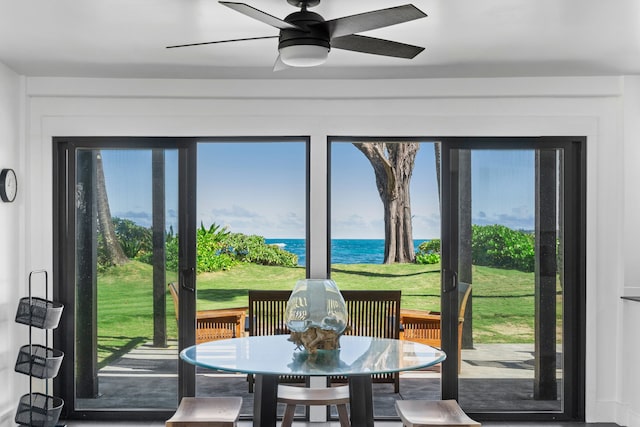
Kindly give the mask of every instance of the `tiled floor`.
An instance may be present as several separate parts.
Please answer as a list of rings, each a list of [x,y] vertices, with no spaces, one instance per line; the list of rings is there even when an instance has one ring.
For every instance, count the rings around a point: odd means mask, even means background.
[[[611,423],[572,423],[544,422],[534,423],[528,422],[524,423],[506,422],[484,422],[482,427],[507,427],[511,426],[518,427],[532,427],[536,426],[551,427],[615,427],[618,425]],[[95,422],[78,421],[66,423],[67,427],[104,427],[108,426],[125,427],[164,427],[164,423],[160,422],[142,422],[138,423],[124,422]],[[323,423],[314,423],[294,422],[292,427],[339,427],[339,422]],[[400,422],[376,422],[376,427],[402,427]],[[252,427],[252,423],[248,421],[242,421],[238,423],[238,427]]]
[[[506,376],[513,382],[524,381],[531,377],[531,349],[516,346],[489,346],[485,348],[479,345],[472,351],[463,351],[463,370],[461,378],[467,391],[478,382],[485,383],[487,378],[492,378],[491,387],[501,389],[494,384],[501,377]],[[132,352],[122,359],[123,368],[116,363],[102,370],[101,379],[104,393],[101,397],[102,404],[113,399],[114,407],[123,407],[119,399],[133,400],[134,407],[136,402],[130,393],[116,393],[111,397],[107,394],[109,382],[129,377],[129,382],[135,375],[137,364],[144,363],[145,371],[149,368],[151,361],[165,360],[168,356],[160,354],[149,355]],[[428,372],[407,373],[401,377],[401,398],[424,398],[429,390],[423,377],[431,377],[435,385],[433,397],[437,399],[439,395],[439,372]],[[535,422],[482,422],[483,427],[531,427],[535,426],[552,427],[617,427],[612,423],[587,424],[583,423]],[[164,422],[106,422],[68,421],[66,427],[164,427]],[[376,408],[384,408],[386,394],[390,395],[389,399],[390,405],[388,411],[382,411],[384,416],[396,416],[392,405],[399,396],[387,390],[392,389],[388,384],[374,385],[387,388],[374,393]],[[220,375],[216,375],[216,380],[211,386],[215,385],[215,389],[205,390],[206,381],[199,382],[201,389],[198,393],[204,395],[222,395],[223,384],[234,381],[233,377],[224,381]],[[339,422],[321,423],[294,422],[294,427],[339,427]],[[241,391],[246,393],[246,378],[242,376],[230,386],[235,396]],[[378,421],[375,427],[403,427],[399,421]],[[485,396],[495,408],[498,399],[492,395],[490,390],[471,394]],[[247,407],[244,413],[251,414],[253,395],[245,393]],[[239,422],[238,427],[252,427],[252,422],[245,419]],[[511,390],[512,398],[518,397],[514,385],[510,385],[501,388]],[[526,396],[516,403],[521,408],[531,399]],[[117,391],[125,390],[134,390],[140,387],[127,387],[119,386],[113,388]],[[166,386],[159,387],[141,387],[147,391],[151,389],[166,390]],[[478,399],[472,399],[467,405],[478,405]],[[171,354],[167,360],[175,362],[176,354]],[[412,396],[412,389],[418,390],[418,397]],[[169,398],[174,399],[176,392],[169,393]],[[171,367],[168,372],[175,372],[175,367]],[[412,382],[419,381],[418,388]],[[122,372],[117,370],[127,368]],[[503,402],[506,406],[510,402]],[[145,351],[142,347],[139,352]],[[144,378],[149,376],[146,372]]]

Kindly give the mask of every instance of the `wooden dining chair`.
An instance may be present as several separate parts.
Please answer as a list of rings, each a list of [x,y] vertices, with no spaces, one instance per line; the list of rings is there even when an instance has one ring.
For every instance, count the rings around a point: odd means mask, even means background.
[[[400,335],[400,322],[401,290],[345,290],[341,292],[345,301],[349,318],[348,324],[349,328],[346,335],[368,336],[382,338],[398,339]],[[376,383],[390,383],[394,385],[394,392],[399,394],[399,373],[376,374],[372,375],[372,381]],[[331,382],[347,382],[346,377],[331,377]]]
[[[249,335],[254,336],[289,334],[290,332],[286,325],[286,320],[285,315],[287,303],[291,294],[291,290],[248,290],[249,316]]]
[[[384,338],[398,339],[400,333],[399,322],[401,291],[397,290],[343,290],[341,292],[345,301],[349,318],[348,322],[349,328],[346,334]],[[285,311],[287,303],[291,294],[291,290],[249,290],[249,335],[263,335],[286,334],[291,333],[286,325]],[[399,393],[399,373],[372,374],[372,381],[378,383],[394,383],[394,392]],[[291,376],[281,379],[285,382],[306,382],[304,377]],[[338,377],[332,376],[330,382],[348,382],[347,377]],[[249,390],[253,392],[253,376],[249,376]]]
[[[248,297],[249,306],[248,311],[248,334],[251,336],[256,336],[289,334],[290,330],[287,328],[285,315],[287,303],[291,294],[292,290],[248,290]],[[306,383],[306,378],[302,376],[279,376],[279,383]],[[249,392],[253,392],[255,379],[251,373],[247,377]]]

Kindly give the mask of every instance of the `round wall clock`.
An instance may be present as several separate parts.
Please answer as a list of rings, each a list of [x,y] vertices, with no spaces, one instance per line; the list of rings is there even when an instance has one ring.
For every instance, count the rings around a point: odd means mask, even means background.
[[[17,180],[16,175],[13,169],[8,168],[4,169],[0,172],[0,199],[4,202],[14,202],[17,192]]]

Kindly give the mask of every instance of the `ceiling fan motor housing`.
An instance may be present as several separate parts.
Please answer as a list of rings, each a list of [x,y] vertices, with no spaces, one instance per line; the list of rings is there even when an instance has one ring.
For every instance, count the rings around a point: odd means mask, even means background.
[[[320,2],[320,0],[287,0],[288,3],[295,7],[305,8],[309,7],[313,7],[317,6]]]
[[[289,23],[294,24],[306,31],[295,29],[281,29],[279,39],[279,49],[290,46],[307,45],[312,45],[323,46],[330,50],[330,39],[328,29],[322,16],[316,13],[303,10],[304,11],[295,12],[287,16],[284,20]]]

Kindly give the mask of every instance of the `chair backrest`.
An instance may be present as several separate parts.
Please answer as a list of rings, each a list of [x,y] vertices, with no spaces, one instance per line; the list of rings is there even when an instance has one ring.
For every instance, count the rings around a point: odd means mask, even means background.
[[[171,294],[174,306],[176,318],[177,320],[179,317],[179,298],[178,289],[175,283],[171,281],[168,285],[170,293]]]
[[[287,334],[291,332],[287,329],[285,316],[287,303],[292,292],[291,290],[248,290],[248,297],[249,307],[248,311],[249,321],[249,336]],[[304,383],[307,379],[303,376],[279,376],[279,383]],[[249,392],[253,392],[254,376],[250,374],[247,377],[249,385]]]
[[[399,338],[400,328],[400,313],[401,291],[397,290],[346,290],[341,292],[345,301],[349,318],[348,322],[350,329],[346,334],[353,335],[370,336],[382,338]]]
[[[286,306],[292,291],[290,290],[248,290],[249,312],[249,335],[267,335],[286,334],[291,333],[287,327],[285,318]]]
[[[399,338],[399,321],[400,309],[401,291],[373,290],[345,290],[341,292],[345,300],[349,317],[350,329],[347,334],[390,338]],[[290,333],[286,325],[285,312],[287,303],[291,294],[291,290],[249,290],[248,294],[249,304],[249,335],[261,335],[284,334]]]
[[[459,321],[463,322],[467,304],[472,287],[471,283],[459,282],[458,285],[458,313]]]

